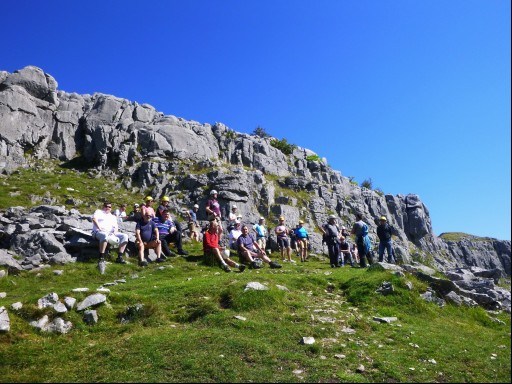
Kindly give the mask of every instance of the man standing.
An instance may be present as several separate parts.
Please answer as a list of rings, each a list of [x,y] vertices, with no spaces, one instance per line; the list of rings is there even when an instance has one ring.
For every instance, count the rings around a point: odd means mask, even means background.
[[[280,215],[279,220],[279,225],[275,229],[275,233],[277,238],[277,242],[281,253],[281,257],[282,261],[295,262],[291,257],[291,251],[290,240],[288,236],[290,230],[286,226],[284,217]],[[285,250],[286,252],[286,259],[285,256]]]
[[[334,215],[330,215],[326,224],[321,228],[324,235],[325,241],[327,245],[331,268],[336,268],[340,266],[340,262],[339,258],[340,254],[339,243],[340,243],[339,238],[340,237],[337,224],[336,223],[336,218]]]
[[[371,253],[371,248],[372,246],[371,241],[368,235],[368,226],[363,220],[362,213],[356,213],[356,221],[352,227],[351,234],[356,235],[356,241],[360,263],[360,265],[362,268],[366,267],[366,258],[368,261],[368,265],[372,265],[373,261]]]
[[[242,230],[242,234],[237,238],[238,249],[239,255],[244,259],[251,262],[252,268],[257,269],[261,267],[256,263],[254,259],[260,259],[265,262],[269,264],[270,268],[281,268],[281,265],[273,261],[266,255],[265,250],[263,250],[249,233],[248,227],[245,225],[243,225]]]
[[[265,250],[266,248],[266,239],[268,234],[264,224],[265,224],[265,220],[264,217],[260,217],[258,223],[253,226],[254,231],[255,229],[256,235],[256,240],[261,249]]]
[[[388,263],[397,263],[394,259],[392,244],[392,232],[393,228],[387,223],[387,219],[385,216],[381,216],[379,222],[377,229],[377,235],[380,241],[379,244],[379,262],[383,262],[384,252],[387,251],[388,257],[387,259]]]
[[[104,263],[105,259],[105,254],[107,246],[107,239],[109,236],[113,236],[117,238],[119,243],[118,256],[115,263],[126,264],[126,262],[122,256],[128,242],[128,235],[119,232],[117,218],[112,213],[112,203],[107,201],[103,203],[103,208],[95,211],[92,220],[93,225],[92,234],[95,239],[99,241],[99,263]]]

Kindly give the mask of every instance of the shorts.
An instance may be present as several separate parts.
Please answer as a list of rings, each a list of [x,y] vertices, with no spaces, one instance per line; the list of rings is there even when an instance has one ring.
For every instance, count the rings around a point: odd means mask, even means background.
[[[107,236],[108,238],[109,234],[105,232],[98,231],[93,233],[93,238],[97,240],[101,243],[107,241]],[[119,240],[119,244],[127,243],[128,241],[128,235],[120,233],[116,233],[115,235]]]
[[[289,243],[289,239],[287,237],[279,238],[278,236],[277,241],[278,245],[280,249],[288,248],[290,247]]]

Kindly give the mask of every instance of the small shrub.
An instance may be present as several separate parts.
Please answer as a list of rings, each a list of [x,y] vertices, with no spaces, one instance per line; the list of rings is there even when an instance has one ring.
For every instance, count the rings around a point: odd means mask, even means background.
[[[257,127],[256,127],[252,134],[259,137],[265,138],[270,137],[270,136],[263,127],[259,126]]]
[[[231,139],[235,139],[237,136],[236,132],[234,130],[228,129],[226,132],[226,138]]]
[[[319,155],[315,155],[317,154],[313,155],[310,155],[306,157],[306,160],[309,161],[319,161],[320,159]]]
[[[373,185],[372,180],[371,178],[364,180],[361,184],[360,186],[367,189],[372,189]]]
[[[287,142],[288,141],[284,138],[280,140],[276,139],[271,140],[270,145],[278,149],[283,153],[286,155],[289,155],[293,153],[293,151],[296,147],[296,145],[291,144]]]

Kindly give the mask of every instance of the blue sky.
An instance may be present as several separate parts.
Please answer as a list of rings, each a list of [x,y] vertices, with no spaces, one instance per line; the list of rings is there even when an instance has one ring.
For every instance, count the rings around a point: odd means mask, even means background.
[[[511,125],[510,0],[277,0],[97,1],[52,1],[2,0],[0,70],[11,72],[33,64],[56,78],[62,91],[84,93],[101,92],[152,105],[161,112],[205,123],[222,122],[235,131],[250,133],[259,125],[273,136],[310,149],[327,159],[331,166],[359,182],[371,178],[374,187],[391,194],[417,193],[429,210],[435,234],[460,232],[511,240],[511,162],[510,141]]]

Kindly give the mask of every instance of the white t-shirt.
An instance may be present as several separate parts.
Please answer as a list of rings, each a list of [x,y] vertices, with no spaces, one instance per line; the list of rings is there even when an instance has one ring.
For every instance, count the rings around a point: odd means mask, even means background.
[[[236,244],[238,238],[242,233],[242,231],[241,230],[233,229],[229,232],[229,244],[230,248],[233,244]]]
[[[98,223],[99,227],[93,222],[93,233],[98,231],[109,233],[114,233],[118,231],[117,218],[109,212],[108,213],[101,209],[99,209],[94,212],[93,219],[96,219],[97,223]]]

